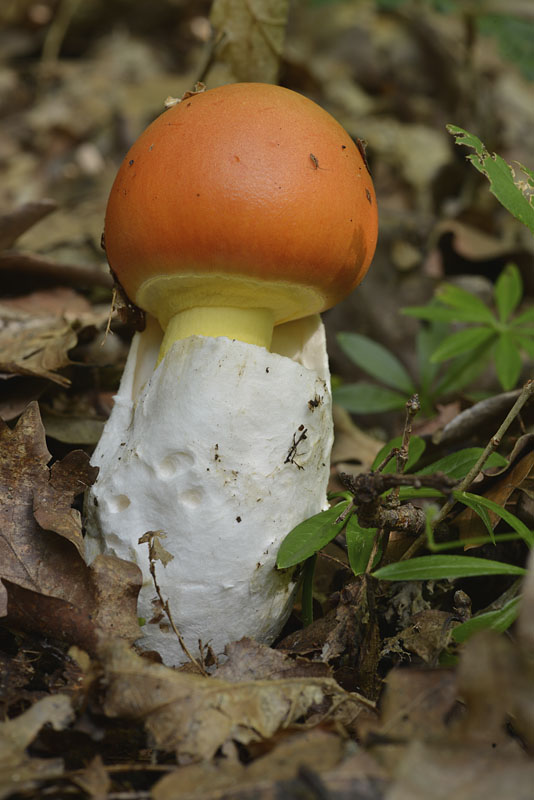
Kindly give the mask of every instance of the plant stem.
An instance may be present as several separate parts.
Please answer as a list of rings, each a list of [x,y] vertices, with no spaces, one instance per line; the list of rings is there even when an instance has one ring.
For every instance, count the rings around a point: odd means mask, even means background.
[[[316,554],[306,560],[303,573],[302,594],[302,614],[303,626],[306,627],[313,622],[313,582],[316,560]]]

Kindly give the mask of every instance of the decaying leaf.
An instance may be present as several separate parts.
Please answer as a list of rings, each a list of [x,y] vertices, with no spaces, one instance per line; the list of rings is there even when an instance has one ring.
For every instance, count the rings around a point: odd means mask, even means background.
[[[393,786],[388,793],[388,800],[437,800],[483,800],[512,797],[516,800],[531,800],[534,781],[534,764],[524,755],[519,752],[496,752],[491,747],[466,747],[464,742],[457,745],[440,743],[438,747],[415,740],[405,751]]]
[[[217,57],[228,62],[237,81],[258,81],[268,83],[276,83],[285,35],[289,6],[288,0],[215,0],[211,8],[210,20],[217,34]]]
[[[42,780],[60,776],[63,772],[63,760],[59,758],[45,759],[31,758],[25,750],[32,742],[44,724],[49,724],[56,730],[63,730],[73,717],[70,698],[66,695],[56,694],[41,699],[18,717],[0,723],[0,798],[10,797],[12,794],[30,790]]]
[[[331,669],[326,663],[313,661],[301,658],[292,658],[279,651],[258,643],[248,638],[244,638],[226,646],[225,653],[228,657],[224,664],[217,669],[216,675],[218,679],[232,682],[289,678],[322,677],[331,677]]]
[[[76,784],[93,800],[107,800],[109,790],[111,789],[111,781],[102,759],[100,755],[96,755],[87,767],[83,770],[82,774],[75,778]]]
[[[93,326],[100,327],[107,321],[108,312],[100,307],[93,309],[83,297],[71,289],[57,288],[53,290],[35,292],[22,297],[3,300],[0,304],[0,371],[10,374],[32,376],[46,378],[63,386],[70,385],[69,379],[56,371],[71,363],[67,352],[77,344],[78,338],[77,331]]]
[[[338,605],[324,616],[301,630],[287,636],[277,645],[278,649],[291,655],[312,656],[317,660],[340,667],[340,660],[351,666],[342,668],[341,674],[334,673],[350,689],[358,687],[366,696],[375,699],[381,687],[381,682],[377,673],[380,643],[376,617],[373,606],[374,597],[372,588],[365,577],[344,587],[340,593]]]
[[[217,750],[227,742],[234,741],[244,745],[267,739],[305,717],[313,710],[321,712],[316,722],[325,719],[342,705],[355,718],[364,706],[358,696],[346,692],[333,680],[328,678],[284,679],[260,681],[230,682],[175,671],[163,665],[151,663],[132,652],[124,642],[115,641],[103,645],[100,653],[106,674],[107,693],[104,706],[106,715],[142,719],[155,747],[167,751],[174,749],[180,764],[211,759]]]
[[[77,337],[70,324],[54,315],[36,317],[32,314],[16,310],[0,305],[0,371],[17,374],[45,377],[64,386],[68,386],[70,382],[67,378],[57,373],[57,370],[69,364],[68,351],[76,345]]]
[[[451,716],[457,699],[457,685],[454,673],[447,670],[432,670],[416,668],[395,668],[387,674],[383,695],[380,702],[380,721],[366,718],[359,727],[359,734],[363,741],[374,748],[380,762],[391,772],[402,758],[407,744],[414,739],[422,739],[439,740],[447,735],[447,721]]]
[[[231,790],[232,794],[247,789],[251,796],[260,798],[268,788],[298,776],[299,772],[306,768],[315,774],[334,769],[343,758],[346,747],[345,741],[335,733],[319,729],[303,732],[292,732],[283,736],[271,751],[246,765],[235,759],[222,759],[214,763],[191,764],[180,768],[161,779],[152,791],[153,800],[192,800],[202,795],[211,796],[216,792],[218,797],[226,790]]]
[[[337,466],[339,471],[354,471],[354,462],[360,462],[362,470],[370,469],[377,454],[383,446],[383,443],[367,434],[355,425],[347,411],[339,406],[334,404],[333,413],[335,432],[335,436],[331,459],[331,463]],[[345,465],[349,464],[350,468]]]
[[[3,456],[0,466],[0,578],[4,584],[4,604],[0,612],[15,624],[76,643],[90,650],[94,650],[99,629],[132,641],[139,635],[136,614],[136,600],[141,580],[140,572],[136,566],[112,557],[100,556],[88,568],[82,557],[81,521],[79,513],[71,508],[73,498],[85,490],[96,476],[95,468],[90,467],[85,453],[75,451],[49,469],[47,465],[50,458],[37,404],[32,403],[12,431],[4,422],[0,422],[0,446]]]
[[[385,640],[382,649],[382,655],[393,653],[412,653],[420,657],[425,663],[436,664],[440,654],[449,644],[455,620],[451,613],[434,609],[426,609],[412,616],[409,626],[396,635]]]

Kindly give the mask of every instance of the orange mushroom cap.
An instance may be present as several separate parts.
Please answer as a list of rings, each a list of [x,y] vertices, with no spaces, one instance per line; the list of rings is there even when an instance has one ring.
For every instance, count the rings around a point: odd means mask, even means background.
[[[131,300],[159,318],[164,327],[175,313],[197,306],[265,307],[272,310],[274,325],[327,309],[347,295],[365,277],[376,247],[378,220],[374,186],[360,150],[340,124],[326,111],[302,95],[274,85],[241,82],[191,95],[163,113],[141,134],[124,159],[111,190],[105,221],[105,247],[110,265]]]

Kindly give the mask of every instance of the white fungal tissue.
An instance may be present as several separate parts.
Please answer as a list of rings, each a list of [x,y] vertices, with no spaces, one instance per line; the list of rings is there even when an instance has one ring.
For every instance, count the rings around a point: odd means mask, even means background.
[[[146,649],[158,651],[167,665],[182,664],[187,658],[158,603],[149,567],[148,546],[137,542],[146,531],[164,531],[163,546],[173,557],[166,566],[155,561],[157,581],[186,645],[195,657],[199,654],[199,641],[219,656],[228,642],[247,636],[271,644],[289,616],[296,585],[295,571],[275,569],[277,552],[284,537],[296,524],[325,508],[332,433],[331,400],[324,331],[318,316],[275,327],[273,351],[225,338],[192,337],[175,343],[160,364],[155,367],[162,330],[152,320],[144,332],[135,335],[115,404],[91,462],[101,470],[86,499],[86,556],[89,563],[98,553],[108,553],[137,563],[145,576],[137,607],[144,635],[138,644]]]

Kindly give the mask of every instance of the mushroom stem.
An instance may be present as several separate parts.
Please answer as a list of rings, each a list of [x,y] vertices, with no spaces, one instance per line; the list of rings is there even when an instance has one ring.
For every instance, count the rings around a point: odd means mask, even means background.
[[[260,346],[269,350],[273,333],[274,315],[270,309],[264,308],[241,308],[212,306],[185,309],[174,316],[169,321],[167,325],[159,356],[158,364],[175,342],[196,335],[211,337],[225,337]]]
[[[298,576],[293,570],[276,570],[276,556],[282,540],[296,524],[325,508],[332,434],[331,401],[324,329],[317,315],[276,327],[272,353],[263,348],[225,338],[191,336],[176,343],[154,371],[162,329],[153,323],[134,338],[114,407],[92,461],[101,470],[86,499],[86,557],[90,563],[100,551],[136,562],[145,576],[137,610],[144,622],[139,646],[158,651],[166,664],[181,664],[187,659],[157,600],[146,546],[138,541],[148,530],[166,533],[161,543],[171,558],[154,566],[160,592],[189,651],[197,658],[199,639],[219,657],[228,643],[247,635],[268,644],[278,635],[289,614]]]

